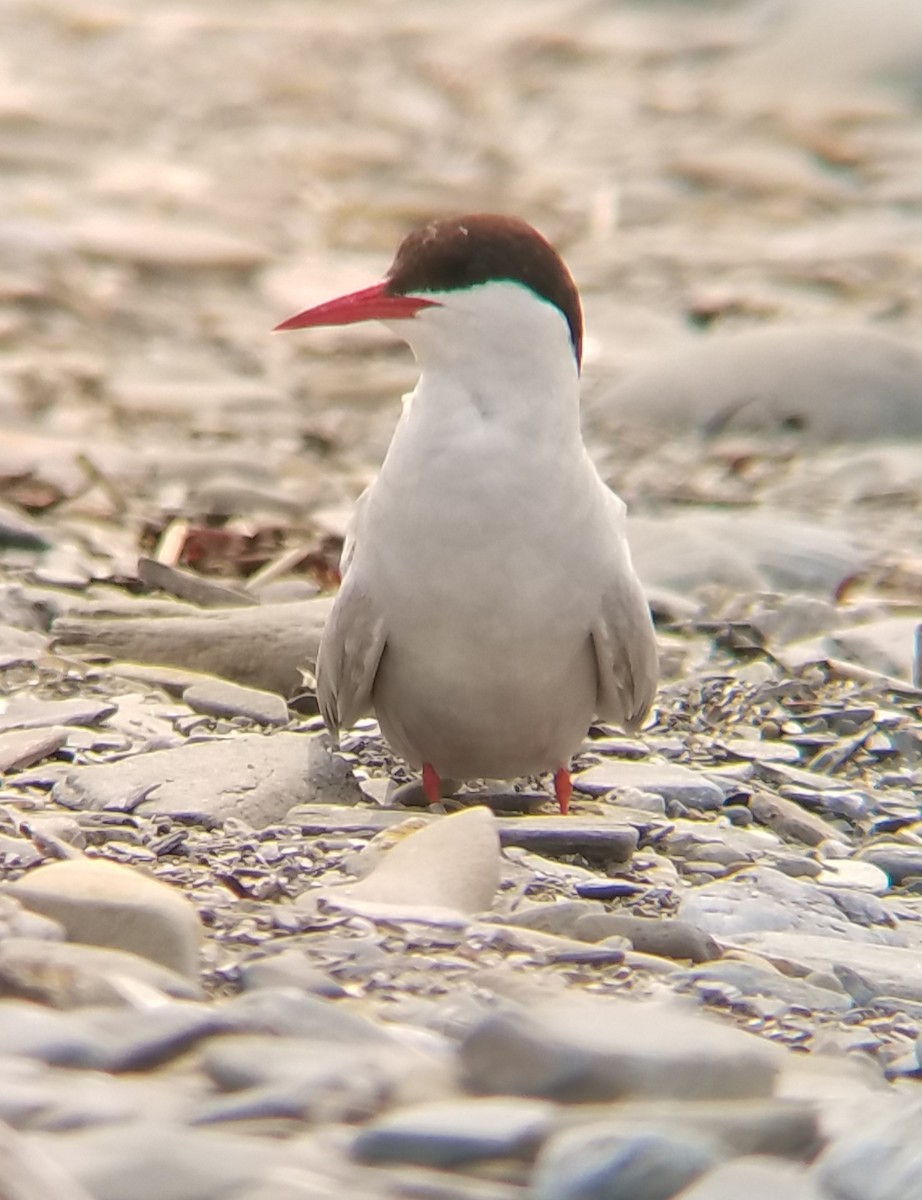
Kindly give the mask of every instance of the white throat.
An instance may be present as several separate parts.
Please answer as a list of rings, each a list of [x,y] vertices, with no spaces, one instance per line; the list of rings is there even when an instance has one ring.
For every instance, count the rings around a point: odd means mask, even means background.
[[[514,434],[528,442],[579,438],[579,375],[568,324],[557,307],[536,297],[528,288],[513,282],[492,282],[463,290],[426,294],[439,304],[423,310],[412,320],[395,322],[391,328],[411,346],[422,372],[412,399],[412,417],[405,415],[416,426],[442,426],[447,437],[454,427],[470,428],[478,423]]]

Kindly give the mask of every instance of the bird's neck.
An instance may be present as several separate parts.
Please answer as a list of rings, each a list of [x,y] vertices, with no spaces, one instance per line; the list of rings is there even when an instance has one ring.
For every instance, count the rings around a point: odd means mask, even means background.
[[[486,356],[461,362],[429,364],[424,367],[413,395],[408,420],[453,429],[514,434],[525,442],[569,440],[579,436],[579,384],[575,369],[553,369],[537,360],[506,361]]]

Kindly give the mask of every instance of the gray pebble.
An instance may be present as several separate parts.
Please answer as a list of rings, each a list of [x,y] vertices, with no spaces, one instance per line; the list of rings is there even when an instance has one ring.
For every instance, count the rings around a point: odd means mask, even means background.
[[[757,793],[749,800],[749,807],[756,821],[768,827],[782,837],[796,840],[810,846],[818,846],[831,837],[835,836],[835,830],[821,818],[805,811],[793,801],[765,793]]]
[[[834,939],[846,939],[853,942],[899,943],[902,935],[884,925],[869,926],[852,921],[842,907],[837,888],[825,890],[808,880],[792,878],[767,866],[748,867],[725,879],[691,890],[681,901],[679,915],[703,930],[722,940],[768,930],[827,934]]]
[[[473,1027],[461,1044],[460,1059],[466,1085],[477,1092],[529,1095],[574,1102],[631,1097],[708,1099],[765,1096],[770,1092],[776,1067],[774,1048],[743,1033],[667,1007],[609,1000],[603,1002],[572,998],[565,1007],[550,1002],[529,1012],[508,1010],[491,1015]]]
[[[770,1158],[752,1157],[721,1164],[682,1194],[681,1200],[782,1200],[827,1200],[827,1196],[810,1172],[800,1166]],[[900,1200],[909,1200],[908,1195]]]
[[[627,938],[635,951],[672,959],[689,959],[694,962],[704,962],[720,957],[720,947],[709,935],[688,921],[671,918],[652,918],[616,913],[589,913],[578,919],[575,928],[575,937],[592,942],[615,935]]]
[[[325,972],[312,965],[304,951],[295,949],[288,949],[241,964],[240,979],[244,992],[265,988],[295,988],[331,999],[342,998],[347,994],[343,988]]]
[[[35,1144],[56,1161],[92,1194],[93,1200],[224,1200],[268,1174],[272,1166],[288,1156],[277,1142],[269,1148],[263,1139],[179,1127],[166,1121],[146,1120],[72,1132],[66,1137],[35,1136]]]
[[[800,328],[778,326],[723,336],[703,337],[639,367],[615,388],[610,401],[623,419],[633,416],[649,423],[689,428],[779,429],[794,417],[808,438],[822,442],[922,435],[922,356],[915,346],[869,328],[822,327]]]
[[[575,790],[597,795],[616,789],[634,789],[659,795],[665,802],[676,801],[692,808],[708,810],[720,808],[724,801],[724,793],[718,786],[689,768],[675,764],[609,760],[574,776],[573,783]]]
[[[639,838],[637,830],[621,821],[589,816],[580,818],[551,816],[535,817],[526,816],[518,818],[497,818],[501,846],[520,846],[548,857],[580,854],[595,862],[628,863],[637,845]]]
[[[164,994],[180,999],[200,999],[201,992],[197,983],[145,958],[127,951],[35,938],[15,937],[0,942],[0,995],[23,997],[62,1008],[69,1008],[100,1004],[123,1005],[134,1001],[133,986],[153,994]]]
[[[877,1119],[868,1119],[866,1115],[834,1141],[818,1159],[816,1166],[817,1176],[829,1194],[837,1200],[922,1200],[922,1173],[920,1169],[919,1130],[922,1123],[922,1102],[908,1101],[898,1113],[889,1109]]]
[[[551,1127],[555,1106],[541,1101],[503,1098],[499,1099],[462,1099],[433,1102],[399,1110],[381,1117],[358,1133],[352,1145],[352,1153],[358,1160],[369,1163],[406,1162],[435,1166],[446,1169],[485,1159],[505,1157],[530,1159]]]
[[[853,1007],[852,997],[841,989],[835,990],[813,986],[802,979],[792,978],[780,972],[741,961],[728,959],[689,970],[678,977],[702,985],[697,991],[706,1000],[710,997],[706,984],[714,983],[726,985],[738,991],[740,997],[768,997],[780,1001],[783,1008],[797,1007],[805,1010],[845,1012]]]
[[[894,885],[898,886],[908,879],[914,877],[922,877],[922,847],[884,842],[879,842],[859,851],[857,857],[873,864],[886,872]]]
[[[258,829],[283,820],[293,805],[327,798],[308,776],[308,753],[315,740],[289,731],[271,735],[245,734],[228,739],[184,744],[172,749],[149,752],[116,762],[76,767],[53,790],[54,799],[69,809],[125,810],[126,798],[132,799],[131,810],[143,814],[185,815],[201,813],[217,821],[236,816]],[[362,796],[355,785],[355,801]]]
[[[669,1200],[715,1163],[715,1150],[699,1138],[658,1132],[624,1133],[606,1122],[566,1131],[552,1138],[542,1151],[536,1165],[532,1188],[535,1200]]]
[[[220,679],[194,683],[183,692],[183,699],[194,711],[216,717],[243,717],[260,725],[278,726],[285,725],[289,719],[288,707],[284,699],[276,693],[249,688]]]

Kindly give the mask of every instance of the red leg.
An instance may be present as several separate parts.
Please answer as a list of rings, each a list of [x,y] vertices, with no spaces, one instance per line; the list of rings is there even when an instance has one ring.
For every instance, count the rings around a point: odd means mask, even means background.
[[[563,816],[568,813],[570,799],[572,791],[572,787],[569,769],[562,767],[555,772],[554,779],[554,783],[555,795],[558,802],[560,811]]]
[[[439,803],[441,799],[441,784],[440,777],[430,763],[424,761],[422,771],[422,779],[424,791],[428,801],[431,804]]]

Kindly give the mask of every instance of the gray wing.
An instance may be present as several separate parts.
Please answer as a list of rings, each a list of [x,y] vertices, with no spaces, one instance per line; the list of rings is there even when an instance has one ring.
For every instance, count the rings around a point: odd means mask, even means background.
[[[592,639],[597,665],[599,683],[597,714],[629,731],[641,725],[653,701],[658,680],[658,664],[655,634],[649,608],[640,583],[631,563],[625,529],[625,507],[622,501],[606,488],[610,501],[609,512],[620,552],[615,558],[610,582],[603,594],[600,615],[592,630]]]
[[[352,567],[358,524],[367,491],[357,501],[346,535],[341,561],[343,582],[324,630],[318,654],[316,671],[318,701],[324,721],[335,742],[340,728],[349,728],[358,718],[372,711],[372,694],[375,678],[386,641],[384,622]]]

